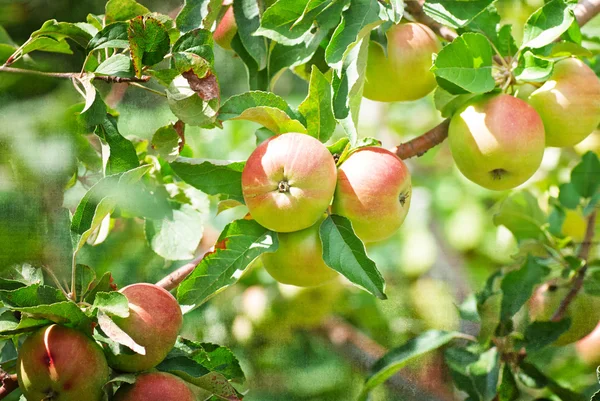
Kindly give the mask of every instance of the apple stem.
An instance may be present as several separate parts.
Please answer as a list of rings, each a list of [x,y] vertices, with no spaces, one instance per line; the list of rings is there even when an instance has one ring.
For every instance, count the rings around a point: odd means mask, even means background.
[[[577,256],[585,262],[583,266],[578,271],[573,280],[572,286],[570,290],[562,301],[560,305],[550,320],[556,322],[561,320],[564,316],[569,306],[583,287],[584,280],[588,267],[587,261],[595,232],[595,226],[597,214],[596,209],[588,216],[586,233]]]

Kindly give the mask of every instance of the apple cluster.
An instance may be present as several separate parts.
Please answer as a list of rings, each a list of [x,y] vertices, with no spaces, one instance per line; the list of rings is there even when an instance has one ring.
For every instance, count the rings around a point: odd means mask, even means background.
[[[286,133],[271,138],[259,145],[249,157],[242,174],[242,187],[244,199],[252,218],[263,226],[278,233],[279,247],[276,252],[263,254],[262,261],[267,271],[279,282],[300,286],[316,286],[335,278],[338,273],[327,266],[323,258],[319,229],[328,212],[348,218],[357,236],[364,242],[380,241],[389,237],[401,226],[409,209],[411,190],[410,174],[405,164],[394,153],[378,147],[364,147],[354,150],[338,167],[334,158],[325,145],[309,135],[297,133]]]
[[[600,121],[600,82],[592,69],[576,58],[565,58],[555,63],[553,73],[546,82],[537,86],[531,83],[522,84],[514,96],[506,93],[494,92],[471,97],[452,116],[448,131],[449,144],[455,163],[464,176],[481,186],[493,190],[507,190],[522,184],[534,174],[541,164],[545,147],[570,147],[580,142],[596,129]],[[440,42],[430,28],[418,23],[406,23],[392,26],[387,32],[387,49],[375,41],[370,41],[364,96],[373,100],[387,102],[416,100],[433,91],[436,86],[435,76],[430,70],[432,58],[441,48]]]
[[[139,373],[134,384],[124,384],[117,391],[114,399],[120,401],[191,401],[196,399],[190,386],[178,377],[167,373],[149,371],[162,362],[174,345],[182,325],[182,312],[175,298],[167,291],[153,284],[137,283],[123,288],[119,291],[129,300],[129,316],[125,318],[112,317],[116,327],[112,330],[125,332],[137,345],[144,347],[145,353],[123,352],[116,353],[108,346],[102,347],[86,333],[75,329],[53,324],[42,328],[28,337],[21,346],[17,362],[17,371],[19,386],[27,400],[82,401],[101,401],[104,396],[103,388],[109,380],[109,367],[118,372]]]

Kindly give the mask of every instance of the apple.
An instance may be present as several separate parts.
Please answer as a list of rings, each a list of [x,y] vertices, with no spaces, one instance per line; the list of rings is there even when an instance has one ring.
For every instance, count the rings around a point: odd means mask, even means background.
[[[600,364],[600,323],[592,332],[582,339],[576,343],[576,350],[577,354],[582,361],[589,365],[595,366]]]
[[[334,159],[329,151],[320,141],[306,134],[287,133],[270,138],[258,146],[248,159],[242,174],[242,184],[243,196],[252,218],[265,227],[278,232],[291,232],[308,228],[317,222],[329,206],[335,189],[337,172]]]
[[[137,372],[153,368],[162,361],[173,347],[175,343],[183,322],[181,309],[175,298],[166,290],[153,284],[145,283],[137,283],[125,287],[119,291],[126,296],[129,302],[129,316],[125,318],[113,317],[113,321],[137,343],[145,348],[145,355],[134,353],[122,353],[115,356],[106,348],[109,365],[114,369],[127,372]]]
[[[364,88],[364,96],[369,99],[382,102],[409,101],[420,99],[432,91],[436,86],[435,76],[430,70],[434,56],[441,48],[441,43],[432,30],[428,27],[419,23],[406,23],[392,26],[386,33],[387,41],[387,56],[382,45],[372,40],[369,45],[367,67]]]
[[[54,324],[40,329],[26,339],[19,350],[17,362],[17,371],[19,386],[25,397],[30,400],[77,401],[85,400],[92,401],[99,401],[103,399],[103,392],[102,388],[108,380],[109,371],[107,362],[100,346],[82,332]]]
[[[460,321],[455,299],[448,286],[445,282],[426,277],[419,279],[410,286],[409,291],[410,298],[416,314],[428,328],[451,331],[458,330]]]
[[[575,58],[568,58],[557,62],[554,66],[554,70],[551,77],[538,89],[531,94],[528,101],[537,110],[543,121],[546,132],[546,146],[565,147],[572,146],[580,142],[596,129],[600,121],[600,82],[594,71],[581,61]]]
[[[485,188],[493,190],[504,190],[513,188],[523,183],[533,175],[541,164],[544,151],[544,127],[541,119],[535,110],[524,101],[506,94],[488,94],[475,97],[462,106],[452,117],[449,128],[449,143],[455,163],[461,172],[470,180]]]
[[[347,217],[351,221],[354,231],[363,242],[372,242],[384,240],[394,234],[402,224],[408,212],[410,204],[412,191],[410,174],[405,164],[393,153],[385,149],[376,147],[365,147],[359,149],[350,155],[339,167],[337,183],[332,208],[333,213]]]
[[[318,286],[331,280],[338,276],[337,272],[326,265],[322,256],[322,245],[319,234],[319,228],[326,215],[322,215],[323,217],[310,227],[302,230],[288,233],[278,233],[279,247],[276,252],[263,254],[262,259],[265,269],[274,279],[281,283],[304,287]]]
[[[215,32],[213,34],[214,41],[220,46],[225,49],[231,50],[231,42],[233,38],[237,32],[237,27],[233,11],[233,6],[229,6],[229,7],[217,25]]]
[[[160,372],[152,372],[150,373],[144,373],[137,376],[135,383],[131,384],[124,384],[119,388],[115,394],[114,401],[196,401],[197,399],[194,393],[190,388],[187,382],[177,376],[168,373]]]
[[[579,340],[589,334],[596,326],[600,320],[600,298],[599,298],[580,292],[568,307],[565,317],[571,318],[571,325],[569,329],[558,338],[554,345],[566,345]],[[529,316],[531,321],[549,321],[554,314],[569,291],[571,287],[550,282],[542,285],[537,288],[528,303],[529,307]]]

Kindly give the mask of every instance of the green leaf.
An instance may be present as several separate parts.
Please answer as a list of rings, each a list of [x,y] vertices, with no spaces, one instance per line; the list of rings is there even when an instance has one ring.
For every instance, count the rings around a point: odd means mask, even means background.
[[[521,362],[519,366],[519,372],[517,376],[522,383],[529,387],[538,388],[546,387],[563,401],[587,401],[586,397],[569,389],[563,387],[550,378],[545,376],[537,367],[527,362]]]
[[[504,364],[502,372],[502,380],[498,389],[498,401],[517,401],[520,396],[520,392],[517,385],[514,375],[509,364]]]
[[[313,65],[309,86],[309,92],[305,100],[299,106],[299,111],[305,118],[307,122],[307,133],[316,138],[322,142],[326,142],[331,138],[336,126],[336,122],[332,105],[332,88],[330,83],[320,71]]]
[[[600,161],[595,153],[590,151],[583,155],[581,162],[571,171],[571,182],[577,192],[582,198],[589,198],[594,195],[600,186]]]
[[[423,4],[423,9],[426,14],[441,24],[446,25],[455,29],[463,27],[468,24],[480,14],[491,4],[496,0],[474,0],[470,1],[460,0],[429,0]]]
[[[219,111],[219,119],[224,121],[235,118],[242,114],[246,110],[263,106],[280,109],[286,113],[290,118],[295,119],[299,118],[298,114],[291,108],[285,100],[272,92],[250,91],[242,94],[233,96],[225,101]]]
[[[195,75],[193,71],[189,71],[180,76],[175,77],[167,89],[167,98],[169,106],[174,115],[187,125],[205,127],[213,127],[216,120],[220,102],[219,93],[219,87],[215,75],[208,71],[206,76],[201,78]]]
[[[106,272],[98,279],[94,280],[94,282],[89,285],[87,293],[85,295],[84,301],[89,303],[93,303],[97,294],[101,292],[107,292],[116,291],[117,287],[113,282],[112,274],[110,272]]]
[[[118,130],[116,118],[107,113],[102,124],[98,125],[95,133],[108,145],[109,153],[106,168],[106,174],[111,175],[131,170],[138,167],[139,163],[135,149],[132,143],[121,135]]]
[[[443,48],[435,60],[432,69],[439,85],[452,94],[475,93],[485,93],[494,89],[495,83],[492,73],[492,49],[486,37],[477,33],[465,33]]]
[[[358,140],[358,134],[357,130],[360,107],[362,99],[368,54],[369,41],[366,37],[359,45],[353,48],[344,60],[341,71],[334,73],[332,85],[334,90],[334,111],[336,118],[343,127],[350,141],[351,145],[355,145]]]
[[[569,29],[575,20],[573,12],[570,5],[563,0],[551,0],[531,15],[525,24],[521,48],[540,48],[553,42]]]
[[[25,44],[21,50],[21,55],[25,55],[34,51],[40,51],[56,53],[69,54],[73,54],[73,53],[68,43],[64,40],[57,40],[50,37],[41,36],[32,39]]]
[[[453,94],[438,86],[434,92],[434,100],[437,111],[438,109],[441,113],[442,117],[448,118],[452,117],[457,110],[476,95],[471,93],[459,95]]]
[[[260,12],[258,4],[255,0],[240,0],[233,2],[232,6],[234,11],[235,20],[238,28],[238,35],[241,42],[248,53],[256,62],[260,70],[266,66],[267,58],[267,47],[265,38],[258,36],[254,36],[260,25]]]
[[[535,286],[541,283],[548,274],[549,270],[546,266],[542,265],[532,256],[528,256],[526,261],[521,267],[506,274],[502,280],[501,287],[503,295],[501,306],[501,319],[505,321],[509,320],[516,314],[532,295]]]
[[[88,30],[84,29],[86,24],[80,24],[64,22],[59,22],[53,19],[45,22],[40,29],[30,34],[33,39],[41,36],[53,38],[57,41],[62,41],[66,39],[70,39],[85,49],[92,37]]]
[[[93,308],[103,312],[110,316],[114,316],[122,318],[127,318],[129,315],[129,305],[127,297],[120,292],[114,291],[109,292],[99,292],[95,294]]]
[[[86,332],[91,332],[92,328],[92,322],[78,306],[74,302],[68,301],[58,302],[58,303],[38,305],[27,307],[17,307],[12,309],[20,312],[24,316],[35,319],[43,319],[63,325],[73,327]]]
[[[146,219],[145,228],[146,237],[153,251],[162,257],[167,260],[188,260],[193,258],[198,247],[203,234],[203,227],[204,219],[202,214],[190,205],[184,204],[179,209],[173,210],[172,215],[160,220],[154,220]]]
[[[185,311],[196,308],[220,291],[237,281],[244,270],[249,266],[252,261],[265,252],[274,252],[278,247],[277,237],[275,233],[261,226],[253,220],[236,220],[225,227],[216,243],[214,252],[207,254],[195,269],[178,287],[177,298],[180,304],[185,306]]]
[[[537,199],[530,193],[526,191],[519,191],[511,194],[497,206],[493,216],[493,221],[496,226],[502,225],[509,229],[515,236],[518,241],[521,241],[532,238],[542,238],[543,234],[541,227],[546,221],[546,217],[543,211],[539,207]]]
[[[564,333],[568,330],[571,324],[571,318],[566,318],[557,322],[547,321],[535,321],[531,323],[526,327],[523,341],[517,343],[517,348],[525,348],[527,352],[534,352],[545,348],[553,343]]]
[[[181,139],[174,125],[175,124],[169,124],[158,129],[154,134],[151,140],[151,147],[152,153],[157,155],[168,162],[172,162],[179,156],[180,144]]]
[[[268,68],[263,66],[261,69],[256,61],[245,48],[240,38],[239,34],[235,34],[231,42],[231,47],[240,58],[245,65],[248,75],[248,84],[250,90],[263,90],[265,91],[269,89],[269,80],[270,78]],[[276,44],[275,49],[278,48]]]
[[[102,62],[96,69],[94,73],[98,75],[103,75],[121,77],[132,77],[134,76],[131,59],[127,56],[122,54],[116,54],[111,56]]]
[[[228,198],[243,202],[243,198],[241,184],[241,177],[245,162],[234,162],[178,157],[174,162],[170,163],[172,169],[183,181],[209,195],[224,195]]]
[[[181,52],[192,53],[199,56],[207,61],[212,66],[214,61],[212,32],[202,29],[195,29],[181,36],[175,43],[173,46],[172,52]]]
[[[111,317],[102,310],[98,310],[97,315],[98,324],[102,331],[109,339],[118,344],[125,346],[134,352],[143,355],[147,354],[146,353],[145,347],[140,345],[118,326]],[[115,351],[111,347],[110,352]]]
[[[351,0],[350,7],[343,12],[342,17],[342,21],[335,30],[325,52],[325,58],[328,64],[334,68],[339,69],[350,51],[366,36],[375,28],[384,22],[385,8],[376,0]]]
[[[455,332],[448,332],[431,330],[423,333],[399,347],[393,349],[375,363],[371,369],[371,373],[365,383],[360,400],[366,399],[368,392],[388,379],[413,360],[418,357],[441,347],[447,344],[456,338],[460,337],[460,334]]]
[[[446,361],[450,368],[452,377],[455,384],[459,389],[465,392],[470,396],[469,400],[492,401],[496,395],[500,369],[500,356],[496,348],[494,347],[482,353],[476,353],[466,349],[460,348],[452,348],[447,350],[445,355]]]
[[[33,307],[40,305],[48,305],[63,302],[67,300],[63,293],[53,287],[37,284],[27,286],[12,290],[0,290],[0,300],[4,306],[10,309]]]
[[[343,275],[356,285],[366,290],[380,299],[385,299],[387,298],[384,292],[385,286],[384,280],[373,261],[367,256],[364,244],[356,235],[353,230],[350,222],[346,217],[335,215],[331,215],[324,220],[320,227],[320,236],[323,247],[323,258],[326,264]]]
[[[567,183],[559,185],[559,195],[558,199],[563,206],[569,209],[576,209],[579,205],[581,200],[578,191],[572,182]]]
[[[160,62],[170,50],[170,40],[168,32],[164,25],[158,20],[154,18],[145,16],[140,16],[133,19],[129,22],[128,35],[132,60],[136,76],[141,77],[143,66],[151,66]]]
[[[519,63],[514,72],[516,80],[535,82],[545,82],[551,75],[553,71],[554,62],[538,57],[528,50],[519,59]]]
[[[125,22],[116,22],[106,26],[93,37],[88,44],[87,51],[89,52],[105,48],[129,48],[128,30],[129,24]]]
[[[201,28],[211,30],[221,10],[222,0],[185,0],[183,7],[176,18],[176,24],[181,32],[187,32],[197,28]]]
[[[96,278],[95,270],[90,267],[86,265],[80,264],[76,264],[75,279],[75,284],[76,294],[79,300],[84,299],[86,294],[92,285]],[[72,252],[71,255],[72,258]]]
[[[109,24],[116,21],[126,21],[145,14],[150,13],[150,10],[133,0],[110,0],[106,3],[105,14],[106,23]]]

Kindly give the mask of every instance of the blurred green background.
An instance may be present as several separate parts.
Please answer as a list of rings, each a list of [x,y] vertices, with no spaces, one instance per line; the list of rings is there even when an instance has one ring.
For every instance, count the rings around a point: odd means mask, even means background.
[[[364,378],[364,368],[377,356],[378,346],[365,341],[357,348],[352,346],[339,321],[350,323],[384,348],[396,347],[426,329],[460,329],[475,335],[478,328],[459,319],[456,306],[481,287],[488,276],[502,266],[512,263],[517,244],[509,231],[492,223],[493,206],[507,194],[487,191],[467,181],[455,167],[446,143],[420,158],[407,161],[413,181],[413,197],[410,213],[402,229],[392,238],[367,249],[386,278],[388,301],[379,301],[341,280],[315,289],[301,289],[277,284],[262,268],[259,260],[238,284],[221,293],[199,309],[186,316],[183,336],[230,346],[239,357],[248,379],[248,401],[331,401],[355,399]],[[28,260],[35,264],[49,263],[69,271],[69,261],[48,233],[57,219],[56,211],[63,205],[73,211],[86,190],[99,178],[101,162],[94,149],[98,145],[91,136],[82,135],[73,127],[71,105],[83,101],[68,81],[0,73],[0,263],[6,266]],[[120,287],[133,282],[155,282],[179,266],[156,255],[147,244],[141,219],[114,219],[108,237],[94,246],[86,244],[78,259],[101,273],[111,271]],[[441,121],[431,96],[413,103],[382,104],[365,100],[361,108],[360,135],[379,138],[388,148],[421,134]],[[0,24],[19,45],[48,18],[74,22],[83,21],[88,13],[103,13],[104,0],[32,0],[28,1],[0,0]],[[372,400],[463,400],[463,395],[454,393],[440,355],[432,355],[403,370],[404,381],[378,388]],[[256,124],[230,120],[223,129],[203,130],[188,126],[185,137],[195,157],[235,160],[245,160],[256,145]],[[149,140],[158,128],[176,120],[162,98],[130,86],[115,106],[119,113],[120,132],[137,144]],[[526,185],[543,202],[549,193],[556,195],[558,184],[568,179],[568,173],[585,150],[600,151],[600,134],[596,133],[574,149],[547,149],[542,167]],[[535,356],[553,377],[590,392],[596,381],[594,368],[582,366],[571,347],[548,350]],[[232,53],[216,48],[216,66],[223,98],[247,90],[245,67]],[[209,247],[226,223],[245,214],[243,206],[216,215],[217,199],[209,197],[202,247]],[[34,53],[23,67],[54,71],[79,71],[84,56],[76,51],[73,57]],[[517,38],[528,15],[540,5],[542,0],[520,1],[499,1],[498,7],[506,23],[513,23]],[[274,91],[296,106],[305,97],[308,84],[288,71],[277,81]],[[170,13],[180,5],[180,1],[147,0],[139,1],[154,11]],[[119,89],[103,83],[97,86],[107,99],[119,99]],[[70,182],[76,169],[87,178]],[[590,31],[599,29],[600,23],[591,23],[585,29]],[[424,386],[431,394],[417,393]]]

